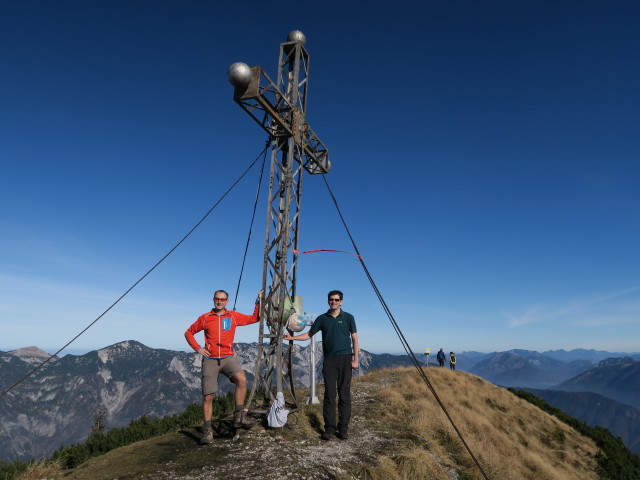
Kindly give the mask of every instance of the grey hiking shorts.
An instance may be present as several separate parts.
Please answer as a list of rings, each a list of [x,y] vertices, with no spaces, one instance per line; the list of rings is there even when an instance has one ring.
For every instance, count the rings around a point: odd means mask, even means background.
[[[235,374],[243,371],[240,363],[236,357],[231,356],[219,359],[215,358],[203,357],[202,362],[202,391],[203,395],[214,394],[218,391],[218,383],[217,381],[219,374],[223,374],[230,379]]]

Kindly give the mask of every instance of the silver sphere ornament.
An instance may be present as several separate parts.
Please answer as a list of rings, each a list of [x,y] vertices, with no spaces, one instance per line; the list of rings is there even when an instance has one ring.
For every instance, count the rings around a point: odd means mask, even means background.
[[[307,44],[306,43],[306,38],[303,32],[299,30],[294,30],[289,33],[288,38],[287,37],[288,42],[295,42],[300,43],[303,45]]]
[[[237,87],[245,87],[249,85],[251,81],[253,76],[251,68],[246,64],[242,62],[236,62],[231,65],[228,70],[227,74],[229,82],[233,85]]]

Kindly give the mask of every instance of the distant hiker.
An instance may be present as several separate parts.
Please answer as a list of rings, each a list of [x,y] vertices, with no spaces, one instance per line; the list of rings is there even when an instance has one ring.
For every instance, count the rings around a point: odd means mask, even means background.
[[[247,414],[247,409],[243,409],[247,386],[245,373],[236,357],[234,357],[233,344],[236,327],[253,324],[259,321],[260,297],[263,292],[259,292],[252,315],[246,315],[226,309],[229,294],[223,290],[218,290],[213,294],[214,308],[209,312],[201,315],[185,332],[185,337],[190,346],[196,351],[202,355],[202,374],[203,414],[204,426],[200,444],[207,444],[213,442],[213,433],[211,423],[213,408],[212,401],[218,389],[218,374],[223,374],[235,384],[235,400],[234,427],[250,427],[255,423]],[[193,335],[204,330],[204,347],[200,346]]]
[[[351,395],[350,390],[352,374],[352,369],[358,368],[359,362],[359,346],[356,325],[354,317],[341,309],[343,293],[337,290],[329,291],[328,298],[329,310],[316,318],[309,331],[298,336],[284,335],[284,340],[308,340],[320,330],[322,334],[322,342],[324,358],[323,363],[323,374],[325,389],[323,405],[324,433],[320,436],[324,440],[331,440],[335,435],[342,440],[348,440],[348,429],[351,413]],[[336,392],[338,396],[338,421],[336,426]]]
[[[450,352],[449,360],[450,364],[450,368],[451,370],[455,370],[456,361],[456,357],[454,353],[455,352]]]
[[[442,347],[438,352],[437,355],[437,360],[439,364],[440,368],[441,367],[445,366],[446,358],[445,354]]]

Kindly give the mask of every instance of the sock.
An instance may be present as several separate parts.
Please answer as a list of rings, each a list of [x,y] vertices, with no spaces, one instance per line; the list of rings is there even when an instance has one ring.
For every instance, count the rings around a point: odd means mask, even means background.
[[[204,429],[211,429],[211,420],[207,421],[204,421]]]
[[[235,405],[235,411],[236,413],[242,411],[243,409],[243,405],[241,404],[237,405]]]

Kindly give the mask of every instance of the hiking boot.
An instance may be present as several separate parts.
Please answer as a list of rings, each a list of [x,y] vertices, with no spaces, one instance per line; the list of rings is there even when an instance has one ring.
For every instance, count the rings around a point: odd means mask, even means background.
[[[347,440],[348,438],[348,434],[345,430],[345,432],[339,432],[335,435],[341,440]]]
[[[334,434],[329,432],[326,432],[325,430],[325,432],[321,434],[321,439],[326,441],[330,441],[334,438]]]
[[[234,428],[250,428],[256,424],[256,421],[252,418],[248,416],[248,410],[242,410],[235,413],[234,416]]]
[[[206,426],[203,430],[201,438],[199,443],[202,445],[206,445],[212,443],[213,441],[213,435],[212,428],[206,428]]]

